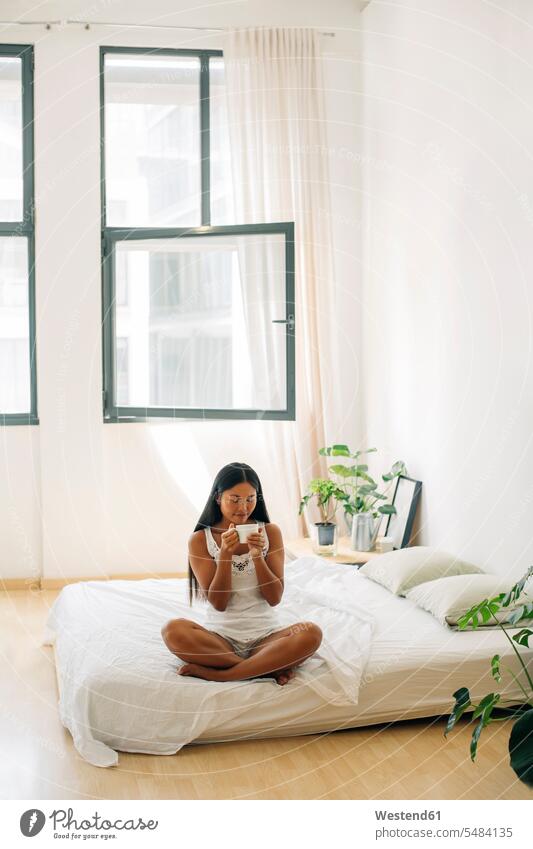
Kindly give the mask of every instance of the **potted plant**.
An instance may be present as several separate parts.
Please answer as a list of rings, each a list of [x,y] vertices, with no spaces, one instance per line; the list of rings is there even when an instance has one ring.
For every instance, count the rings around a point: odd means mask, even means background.
[[[331,521],[335,516],[338,504],[344,495],[343,490],[332,480],[317,477],[310,482],[307,493],[303,497],[299,506],[299,515],[311,499],[315,498],[321,515],[321,521],[313,524],[316,530],[316,538],[319,549],[323,547],[330,547],[333,554],[336,549],[337,527],[335,522]],[[328,553],[322,549],[319,553]]]
[[[503,721],[516,717],[511,730],[509,742],[510,764],[520,780],[533,788],[533,665],[529,641],[533,635],[533,631],[526,627],[510,636],[505,625],[496,618],[497,613],[519,599],[523,593],[526,599],[530,598],[524,591],[525,584],[533,577],[533,566],[509,591],[475,605],[458,620],[458,629],[475,628],[493,618],[511,644],[520,664],[520,679],[509,670],[510,675],[518,685],[523,694],[523,701],[517,703],[517,699],[503,699],[499,693],[489,693],[476,705],[471,702],[469,689],[463,686],[453,693],[455,704],[449,717],[444,734],[445,738],[466,710],[473,707],[472,720],[478,720],[473,731],[470,746],[471,761],[475,760],[479,738],[482,731],[490,722]],[[509,615],[507,624],[516,628],[516,623],[533,619],[533,601],[527,601]],[[498,684],[501,680],[500,655],[496,654],[491,661],[492,676]],[[496,706],[506,711],[506,715],[498,719],[491,714]],[[522,657],[523,646],[529,650],[529,657]],[[504,702],[510,703],[513,707],[503,707]]]
[[[362,455],[377,451],[376,448],[352,452],[347,445],[334,445],[319,449],[319,455],[334,457],[345,457],[356,461],[355,465],[336,464],[329,467],[329,472],[339,478],[337,485],[342,493],[338,500],[342,503],[347,524],[351,532],[351,542],[353,550],[368,551],[372,549],[378,534],[382,516],[396,513],[396,508],[390,503],[377,503],[387,501],[392,481],[407,471],[405,463],[401,461],[395,462],[388,473],[382,475],[382,480],[388,484],[384,492],[378,492],[378,485],[368,473],[368,465],[357,462]]]

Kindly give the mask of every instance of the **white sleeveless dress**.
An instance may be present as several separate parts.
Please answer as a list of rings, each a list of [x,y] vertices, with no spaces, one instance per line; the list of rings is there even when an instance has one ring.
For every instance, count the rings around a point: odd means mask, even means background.
[[[216,632],[230,641],[238,653],[252,647],[255,643],[271,633],[281,628],[276,612],[263,597],[260,591],[254,564],[250,551],[240,555],[234,554],[232,558],[232,592],[226,610],[218,611],[209,603],[204,625],[207,629]],[[208,526],[205,530],[207,548],[210,555],[216,560],[220,550]],[[269,546],[268,536],[264,530],[265,544],[262,554],[266,556]],[[258,522],[259,527],[264,527],[265,522]]]

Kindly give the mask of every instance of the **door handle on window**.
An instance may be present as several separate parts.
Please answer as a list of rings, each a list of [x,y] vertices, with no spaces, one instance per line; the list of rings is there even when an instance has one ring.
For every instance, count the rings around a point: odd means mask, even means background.
[[[294,330],[295,324],[295,319],[293,315],[289,315],[288,319],[286,319],[272,320],[272,323],[277,323],[284,324],[288,325],[290,331]]]

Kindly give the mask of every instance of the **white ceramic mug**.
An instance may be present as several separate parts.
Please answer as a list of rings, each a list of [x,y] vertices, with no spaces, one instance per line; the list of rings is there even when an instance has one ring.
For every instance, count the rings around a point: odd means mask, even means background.
[[[250,534],[258,532],[258,525],[250,523],[251,524],[246,524],[236,525],[236,529],[238,533],[240,543],[244,543],[247,539]]]

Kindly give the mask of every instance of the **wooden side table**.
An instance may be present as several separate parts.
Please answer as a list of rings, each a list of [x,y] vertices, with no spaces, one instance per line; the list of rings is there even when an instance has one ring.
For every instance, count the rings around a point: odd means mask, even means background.
[[[337,548],[337,553],[335,556],[327,555],[314,555],[323,557],[324,560],[332,563],[360,565],[379,555],[381,552],[374,551],[364,552],[355,551],[350,548],[351,541],[349,536],[344,536],[339,538]],[[312,548],[312,542],[310,538],[303,538],[301,537],[284,543],[286,558],[289,562],[302,556],[315,554]]]

